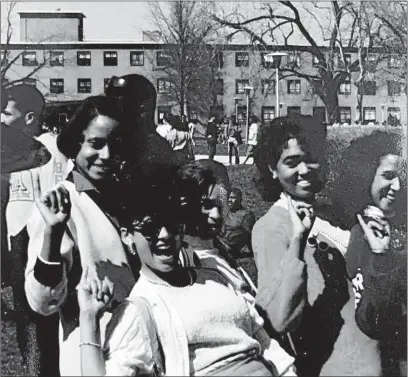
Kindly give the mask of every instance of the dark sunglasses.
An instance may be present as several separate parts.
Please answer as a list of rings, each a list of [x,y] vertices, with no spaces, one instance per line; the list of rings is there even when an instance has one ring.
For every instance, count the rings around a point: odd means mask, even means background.
[[[152,239],[157,239],[160,233],[162,228],[165,227],[169,233],[173,235],[178,235],[181,231],[183,225],[169,221],[161,221],[155,217],[145,216],[144,218],[133,221],[132,225],[134,231],[140,233],[149,241],[154,240]]]

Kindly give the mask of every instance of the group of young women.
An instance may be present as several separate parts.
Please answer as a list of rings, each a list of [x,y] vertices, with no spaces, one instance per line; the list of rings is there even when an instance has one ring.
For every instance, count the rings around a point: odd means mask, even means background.
[[[399,175],[401,158],[398,150],[389,149],[379,158],[364,205],[369,204],[369,216],[357,206],[352,210],[365,216],[359,220],[363,230],[352,230],[349,249],[346,233],[317,218],[316,195],[323,187],[325,167],[325,130],[311,118],[278,118],[263,129],[258,145],[256,162],[264,182],[280,198],[256,224],[252,233],[252,244],[259,275],[256,300],[219,269],[180,263],[180,252],[186,248],[184,240],[204,224],[209,234],[215,229],[214,214],[222,206],[214,195],[215,178],[212,172],[196,163],[179,167],[148,159],[141,164],[132,148],[134,131],[124,117],[119,101],[112,97],[99,96],[87,98],[58,137],[59,150],[73,161],[74,167],[68,178],[47,193],[36,184],[36,209],[28,224],[29,242],[25,289],[30,307],[44,315],[60,312],[60,375],[213,375],[278,376],[283,375],[315,376],[324,375],[381,375],[381,359],[377,352],[379,340],[395,339],[395,331],[402,331],[398,324],[385,333],[376,326],[388,316],[404,316],[402,285],[391,270],[401,268],[394,251],[390,226],[399,206],[397,201],[402,185]],[[356,312],[346,261],[356,254],[362,274],[371,274],[371,285],[367,282]],[[372,274],[373,262],[377,257],[382,260],[376,265],[384,279],[381,286],[398,292],[398,306],[376,291],[376,276]],[[128,167],[123,175],[124,160]],[[201,168],[206,174],[196,174]]]

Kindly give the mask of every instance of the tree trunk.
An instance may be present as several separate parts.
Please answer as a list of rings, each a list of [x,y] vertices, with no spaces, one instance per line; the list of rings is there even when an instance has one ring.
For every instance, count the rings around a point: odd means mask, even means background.
[[[338,97],[337,90],[330,89],[326,91],[326,92],[322,98],[326,108],[328,124],[332,124],[340,121],[340,113]]]

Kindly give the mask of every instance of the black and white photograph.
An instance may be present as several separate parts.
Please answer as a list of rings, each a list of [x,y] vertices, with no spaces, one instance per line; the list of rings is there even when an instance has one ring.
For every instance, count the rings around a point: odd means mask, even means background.
[[[1,1],[1,375],[47,377],[80,376],[280,376],[307,377],[344,376],[407,377],[407,28],[408,2],[395,0],[293,1],[42,1]]]

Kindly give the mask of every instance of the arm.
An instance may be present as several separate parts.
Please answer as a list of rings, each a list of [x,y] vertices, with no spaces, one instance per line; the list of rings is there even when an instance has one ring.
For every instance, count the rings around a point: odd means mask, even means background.
[[[292,330],[299,323],[306,300],[306,291],[305,264],[298,259],[301,244],[301,240],[296,236],[288,235],[283,225],[277,221],[275,224],[270,224],[260,227],[255,226],[252,235],[252,245],[255,255],[257,255],[258,279],[258,293],[256,298],[257,302],[266,313],[275,331],[282,333]]]

